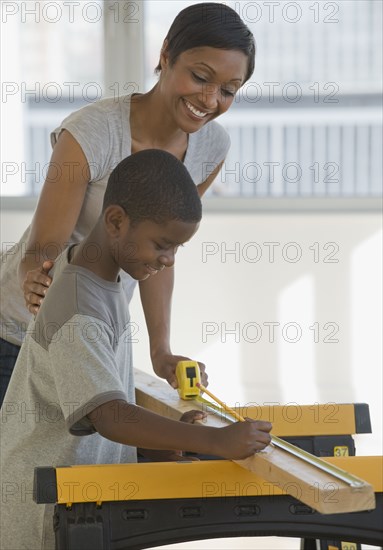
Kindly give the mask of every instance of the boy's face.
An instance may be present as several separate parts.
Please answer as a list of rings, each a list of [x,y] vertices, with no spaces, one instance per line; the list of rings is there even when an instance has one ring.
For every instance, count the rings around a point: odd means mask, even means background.
[[[120,233],[115,242],[113,254],[116,262],[120,268],[137,280],[144,280],[165,268],[173,266],[178,247],[191,239],[198,229],[199,223],[188,223],[176,220],[172,220],[163,224],[158,224],[149,220],[142,221],[132,227],[127,216],[120,227]]]

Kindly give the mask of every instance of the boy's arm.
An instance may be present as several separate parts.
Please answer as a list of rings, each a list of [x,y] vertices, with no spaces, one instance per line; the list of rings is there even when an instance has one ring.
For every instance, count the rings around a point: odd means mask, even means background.
[[[231,459],[240,459],[245,458],[266,447],[270,442],[271,438],[268,432],[272,429],[269,422],[255,421],[239,422],[223,428],[218,428],[196,425],[170,420],[145,409],[122,400],[114,400],[102,405],[91,412],[88,417],[99,434],[106,438],[119,443],[149,449],[181,449],[187,451],[220,456]]]
[[[145,449],[139,448],[137,450],[140,455],[151,460],[155,462],[174,461],[180,461],[185,460],[196,461],[200,460],[196,457],[190,456],[184,457],[182,450],[167,450]],[[197,421],[201,421],[208,415],[202,411],[198,410],[191,410],[183,414],[179,420],[179,421],[184,422],[193,423]]]

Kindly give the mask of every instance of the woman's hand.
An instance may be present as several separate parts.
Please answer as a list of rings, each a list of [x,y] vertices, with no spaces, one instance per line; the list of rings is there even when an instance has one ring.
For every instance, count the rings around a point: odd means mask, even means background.
[[[41,267],[28,271],[24,280],[22,287],[26,304],[26,306],[30,313],[36,315],[52,281],[52,278],[48,275],[54,264],[52,260],[48,260],[43,263]]]
[[[173,355],[170,353],[163,353],[152,356],[152,363],[154,371],[160,378],[166,379],[169,384],[174,388],[178,388],[178,383],[175,372],[176,370],[176,366],[179,361],[190,361],[191,359],[183,356]],[[204,364],[198,361],[201,375],[201,381],[202,385],[207,386],[208,384],[208,376],[206,372],[206,368]]]

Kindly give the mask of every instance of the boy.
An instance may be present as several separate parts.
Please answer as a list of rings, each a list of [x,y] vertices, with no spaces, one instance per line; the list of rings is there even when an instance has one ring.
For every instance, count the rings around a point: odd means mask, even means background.
[[[183,164],[170,154],[159,150],[145,150],[124,159],[111,173],[104,199],[103,210],[95,227],[82,243],[69,247],[56,263],[53,283],[35,319],[29,327],[2,409],[2,550],[54,548],[51,506],[36,505],[31,498],[33,474],[35,466],[136,462],[136,446],[148,449],[181,449],[233,458],[243,458],[265,447],[270,442],[270,423],[244,422],[220,429],[171,421],[134,405],[131,349],[129,338],[129,315],[119,275],[121,269],[137,280],[143,280],[173,265],[176,249],[194,235],[201,219],[201,204],[195,185]]]

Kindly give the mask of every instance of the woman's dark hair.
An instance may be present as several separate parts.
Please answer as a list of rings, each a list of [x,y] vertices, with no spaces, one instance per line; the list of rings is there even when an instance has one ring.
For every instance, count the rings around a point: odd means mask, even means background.
[[[237,50],[242,52],[248,57],[248,69],[245,80],[246,82],[254,72],[255,54],[256,47],[253,34],[234,10],[226,5],[218,3],[202,3],[188,6],[178,14],[172,24],[166,37],[170,65],[174,64],[180,54],[184,51],[199,47],[210,47],[228,50]],[[158,74],[161,70],[160,61],[155,70]]]
[[[195,223],[200,221],[202,216],[202,207],[197,188],[184,164],[170,153],[156,149],[148,149],[133,154],[121,161],[110,174],[103,201],[103,212],[109,205],[119,205],[124,209],[133,225],[145,220],[150,220],[158,224],[162,224],[172,220],[177,220],[189,223]]]

